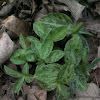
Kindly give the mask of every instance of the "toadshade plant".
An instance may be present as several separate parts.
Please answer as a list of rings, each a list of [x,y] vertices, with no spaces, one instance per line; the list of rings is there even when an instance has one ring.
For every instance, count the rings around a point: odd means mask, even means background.
[[[17,71],[15,71],[6,66],[4,66],[5,72],[9,75],[18,79],[15,83],[13,87],[14,92],[17,93],[19,92],[21,88],[24,81],[28,83],[32,82],[35,79],[39,80],[38,81],[38,85],[47,91],[50,91],[55,90],[56,92],[56,96],[57,100],[67,100],[72,97],[73,97],[74,91],[86,91],[88,86],[87,87],[87,82],[89,74],[89,70],[95,66],[100,60],[99,58],[97,59],[89,65],[87,64],[89,55],[89,48],[86,39],[81,35],[84,34],[92,35],[83,28],[85,27],[82,27],[82,23],[77,24],[72,22],[72,20],[67,15],[60,13],[51,13],[41,18],[41,20],[35,23],[33,23],[33,28],[35,32],[39,38],[34,37],[32,36],[28,36],[26,40],[32,44],[28,47],[26,46],[25,41],[21,33],[20,38],[20,44],[22,47],[22,49],[19,49],[15,51],[10,60],[15,64],[18,65],[24,64],[24,66],[21,73]],[[58,48],[60,49],[55,48],[55,42],[59,42],[64,39],[67,35],[70,35],[71,37],[66,43],[64,47],[65,48]],[[34,75],[29,74],[29,67],[28,62],[33,62],[37,64]],[[60,62],[61,60],[63,63],[62,65]]]

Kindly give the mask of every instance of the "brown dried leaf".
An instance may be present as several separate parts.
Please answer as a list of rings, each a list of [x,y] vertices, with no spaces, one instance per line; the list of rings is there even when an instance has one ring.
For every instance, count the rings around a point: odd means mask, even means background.
[[[47,9],[43,6],[41,10],[38,12],[37,13],[34,18],[34,22],[36,22],[40,20],[43,16],[47,14]]]
[[[6,60],[8,60],[14,51],[16,47],[13,41],[11,40],[6,32],[5,32],[1,35],[0,40],[0,67],[2,63],[3,64]]]
[[[67,5],[71,12],[73,17],[74,17],[75,21],[77,21],[81,16],[82,18],[82,11],[84,10],[85,6],[83,6],[80,4],[75,0],[57,0],[58,2],[63,3]]]
[[[18,36],[20,36],[20,33],[22,33],[25,39],[29,34],[30,27],[30,23],[27,22],[19,19],[14,16],[10,16],[7,18],[2,22],[4,27],[5,27],[13,32]],[[27,47],[29,44],[26,40]],[[16,35],[12,34],[13,36],[12,37]]]
[[[99,2],[95,4],[96,8],[95,10],[100,16],[100,2]]]
[[[89,83],[88,86],[88,90],[85,92],[78,92],[76,93],[77,97],[76,99],[71,99],[74,100],[100,100],[99,93],[99,88],[93,83]]]

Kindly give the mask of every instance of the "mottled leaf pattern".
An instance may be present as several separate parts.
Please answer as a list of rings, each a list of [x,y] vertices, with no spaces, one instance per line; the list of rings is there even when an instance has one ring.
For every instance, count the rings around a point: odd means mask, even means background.
[[[16,50],[10,59],[14,64],[18,65],[26,63],[26,61],[23,55],[24,55],[25,50],[23,49],[19,49],[17,50]]]
[[[40,21],[44,24],[47,28],[52,29],[59,27],[63,25],[67,25],[71,23],[72,23],[72,21],[69,16],[66,15],[62,13],[51,13],[47,15],[42,17]]]
[[[50,32],[50,31],[43,23],[39,21],[40,22],[37,22],[33,24],[33,28],[35,32],[40,38],[45,39],[46,37]]]
[[[83,47],[82,42],[79,36],[75,34],[75,36],[74,34],[72,39],[71,39],[66,43],[64,51],[65,51],[65,62],[69,62],[67,61],[72,60],[74,64],[74,66],[76,66],[80,63],[82,55],[82,51]]]
[[[56,62],[61,59],[64,55],[64,52],[61,50],[53,50],[51,53],[45,60],[46,63],[51,63]]]
[[[87,89],[87,74],[88,73],[84,72],[84,66],[79,65],[79,66],[76,67],[75,70],[76,75],[74,76],[70,82],[71,87],[75,90],[78,91],[86,91]]]
[[[70,28],[70,26],[60,26],[62,27],[58,27],[51,31],[51,37],[54,42],[60,41],[61,40],[65,38],[65,35],[66,37],[69,33],[68,32]]]
[[[24,81],[24,77],[21,78],[15,82],[14,86],[13,87],[14,93],[18,93],[20,90]]]
[[[100,58],[98,58],[94,60],[88,67],[88,71],[89,71],[93,68],[100,62]]]
[[[16,71],[15,71],[10,68],[6,66],[4,66],[5,72],[9,75],[13,77],[18,78],[25,76],[24,75]]]
[[[52,42],[49,38],[48,40],[45,40],[42,44],[40,52],[40,55],[41,59],[46,59],[50,54],[53,48],[53,40]]]
[[[28,83],[32,82],[34,78],[34,76],[29,74],[25,76],[25,81]]]
[[[37,58],[36,53],[35,55],[35,51],[33,54],[33,50],[32,52],[31,47],[30,47],[25,51],[24,55],[25,59],[30,62],[35,62]]]
[[[75,74],[74,71],[74,67],[72,63],[73,62],[69,62],[65,64],[61,69],[58,75],[57,81],[60,83],[65,84],[69,83],[71,79],[72,79]]]
[[[69,100],[73,95],[73,94],[69,87],[65,86],[66,85],[61,85],[60,89],[61,87],[60,91],[57,87],[56,92],[56,96],[57,100]]]
[[[20,43],[20,44],[24,50],[25,49],[27,48],[24,38],[22,34],[20,34],[20,39],[19,37]]]
[[[25,74],[29,74],[29,66],[27,62],[23,67],[22,73]]]
[[[41,86],[44,86],[42,83],[46,84],[47,88],[47,89],[45,88],[47,90],[49,90],[48,87],[48,86],[51,87],[55,87],[57,76],[59,71],[61,67],[61,65],[57,64],[49,64],[47,65],[46,65],[38,69],[37,72],[36,72],[34,77],[41,82]]]

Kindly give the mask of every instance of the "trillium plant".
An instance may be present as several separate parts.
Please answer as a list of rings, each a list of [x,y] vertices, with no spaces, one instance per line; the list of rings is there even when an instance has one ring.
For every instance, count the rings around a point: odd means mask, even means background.
[[[60,13],[51,13],[41,18],[40,21],[33,23],[33,29],[35,33],[36,33],[38,38],[31,36],[29,36],[25,39],[32,44],[31,45],[27,47],[25,43],[25,41],[21,33],[20,38],[20,44],[22,47],[22,49],[19,49],[15,51],[10,60],[15,64],[18,65],[24,64],[23,68],[21,73],[10,68],[6,66],[4,66],[5,72],[9,75],[18,79],[15,83],[13,87],[14,92],[17,93],[19,92],[21,88],[24,81],[28,83],[32,82],[35,79],[39,80],[38,81],[38,85],[47,91],[50,91],[55,90],[56,92],[56,96],[57,100],[66,100],[72,97],[73,97],[75,91],[86,91],[88,86],[87,82],[89,75],[89,70],[95,66],[100,60],[99,58],[94,61],[89,65],[87,64],[89,56],[89,49],[88,44],[86,40],[82,35],[84,34],[91,35],[82,25],[82,23],[73,23],[71,19],[67,15]],[[65,43],[67,44],[62,44],[65,48],[55,47],[55,42],[59,43],[68,36],[70,36],[70,39]],[[31,75],[29,71],[29,62],[33,62],[36,63],[36,67],[34,75]]]

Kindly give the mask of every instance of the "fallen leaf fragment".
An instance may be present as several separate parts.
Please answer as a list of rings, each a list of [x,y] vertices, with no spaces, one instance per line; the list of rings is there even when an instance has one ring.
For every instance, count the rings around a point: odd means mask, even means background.
[[[76,99],[69,99],[72,100],[100,100],[99,92],[99,88],[93,83],[89,83],[88,86],[88,87],[87,91],[83,92],[78,92],[76,93],[77,97]]]
[[[100,16],[100,2],[99,2],[95,4],[96,8],[95,10]]]
[[[7,60],[8,60],[16,48],[16,45],[14,43],[10,38],[6,32],[4,32],[0,37],[0,66]]]
[[[13,35],[11,37],[15,36],[16,35],[19,37],[20,35],[20,33],[22,33],[25,39],[29,34],[30,27],[30,23],[19,19],[14,16],[10,16],[7,18],[2,22],[4,27],[5,27],[10,30],[14,33],[16,34],[10,34]],[[26,40],[27,47],[29,44]]]
[[[26,83],[23,84],[23,91],[22,92],[24,98],[27,95],[27,100],[47,100],[47,92],[44,90],[42,89],[36,84],[36,81],[35,81],[35,84],[33,80],[32,85],[31,87],[26,85]],[[32,87],[32,88],[31,88]]]
[[[71,12],[73,17],[74,17],[75,21],[77,21],[81,16],[82,18],[82,11],[84,10],[85,6],[83,6],[80,4],[75,0],[57,0],[58,2],[63,3],[67,5]]]

